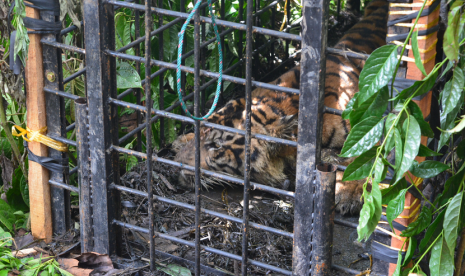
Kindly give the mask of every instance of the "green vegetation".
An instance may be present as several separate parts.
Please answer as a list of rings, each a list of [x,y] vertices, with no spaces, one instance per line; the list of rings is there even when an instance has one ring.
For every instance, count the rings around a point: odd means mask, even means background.
[[[443,65],[448,65],[442,75],[452,75],[440,94],[439,103],[441,110],[441,130],[438,151],[446,145],[454,145],[453,141],[464,135],[465,117],[458,118],[464,107],[465,65],[464,55],[465,33],[464,1],[452,1],[450,5],[449,20],[444,39],[444,50],[446,58],[427,75],[420,59],[417,40],[418,33],[411,30],[407,39],[403,46],[389,45],[383,46],[372,53],[361,72],[359,85],[360,91],[350,102],[343,115],[344,119],[349,119],[352,129],[340,154],[345,157],[358,156],[345,172],[343,180],[355,180],[367,178],[364,187],[363,197],[364,203],[360,216],[358,229],[359,240],[367,239],[375,229],[381,216],[382,204],[387,204],[386,216],[391,226],[393,221],[404,210],[404,197],[409,187],[416,187],[413,182],[407,171],[420,178],[432,178],[445,171],[453,175],[445,182],[444,191],[431,202],[421,193],[426,203],[422,207],[419,217],[402,232],[401,236],[406,237],[409,244],[405,258],[399,256],[397,269],[394,275],[406,275],[413,272],[424,275],[419,266],[420,261],[430,255],[429,260],[431,275],[454,275],[454,268],[460,272],[464,252],[460,250],[454,263],[454,257],[458,236],[462,235],[461,242],[465,242],[465,200],[463,200],[465,177],[464,147],[465,139],[456,147],[448,148],[452,161],[446,164],[438,161],[426,161],[420,164],[414,160],[418,156],[435,156],[440,155],[421,145],[421,136],[434,137],[430,124],[424,121],[420,108],[412,99],[426,93],[439,81],[438,74]],[[398,49],[402,54],[411,36],[416,64],[425,76],[424,80],[415,82],[412,86],[394,96],[387,86],[399,67]],[[394,170],[395,174],[388,188],[380,191],[379,184],[386,175],[389,166]],[[395,164],[390,163],[386,158],[393,149],[395,156]],[[427,230],[416,251],[418,235],[425,230]],[[394,109],[386,116],[382,116],[388,107],[386,99]],[[409,263],[412,259],[414,264],[402,271]],[[371,191],[366,190],[370,182],[372,186]]]

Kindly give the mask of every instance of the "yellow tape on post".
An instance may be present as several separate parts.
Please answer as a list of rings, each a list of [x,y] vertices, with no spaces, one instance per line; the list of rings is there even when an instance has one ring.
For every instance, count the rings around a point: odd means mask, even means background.
[[[34,141],[37,142],[41,143],[49,147],[62,152],[66,152],[69,150],[68,149],[67,145],[61,142],[55,140],[44,135],[47,130],[47,127],[44,127],[39,130],[35,131],[31,130],[28,128],[24,129],[20,126],[14,125],[12,128],[12,134],[17,137],[21,137],[28,142]]]

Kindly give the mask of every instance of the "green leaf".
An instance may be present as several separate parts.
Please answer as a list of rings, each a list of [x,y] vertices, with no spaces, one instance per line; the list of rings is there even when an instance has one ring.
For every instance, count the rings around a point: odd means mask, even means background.
[[[456,151],[457,156],[462,159],[465,159],[465,139],[463,139],[458,145]]]
[[[381,118],[383,114],[386,110],[388,103],[389,96],[389,92],[387,86],[385,86],[379,91],[381,92],[375,94],[362,104],[358,106],[354,106],[352,111],[350,114],[350,122],[351,126],[355,126],[357,124],[361,121],[367,118],[372,116]]]
[[[428,228],[422,241],[420,242],[419,249],[420,252],[424,252],[425,249],[429,247],[429,243],[430,245],[433,241],[435,239],[431,237],[437,237],[442,231],[442,226],[445,213],[445,209],[438,214],[433,222]]]
[[[445,204],[449,201],[449,199],[453,197],[457,194],[459,189],[462,182],[465,181],[465,169],[461,168],[456,174],[452,176],[445,182],[444,186],[444,190],[435,200],[433,204],[438,207],[438,203],[440,207],[441,206]]]
[[[449,276],[453,276],[454,268],[454,256],[450,254],[450,250],[447,247],[441,236],[435,243],[432,248],[429,266],[430,268],[430,274],[433,275]]]
[[[117,62],[117,85],[118,89],[138,88],[142,88],[141,85],[141,81],[140,77],[138,73],[133,66],[126,62]]]
[[[416,220],[412,223],[408,225],[407,229],[404,230],[401,234],[402,237],[412,237],[417,235],[420,233],[430,225],[432,217],[432,212],[430,208],[425,206],[421,208],[421,210],[420,214]]]
[[[384,119],[381,119],[377,117],[369,117],[359,123],[352,128],[345,142],[342,150],[340,156],[347,157],[358,156],[372,148],[379,140],[383,132],[383,123]]]
[[[414,81],[416,82],[411,86],[403,90],[397,95],[392,99],[389,101],[392,101],[400,99],[406,99],[410,97],[415,93],[415,97],[420,96],[430,91],[434,84],[435,84],[438,74],[438,72],[434,72],[422,80],[418,81]]]
[[[389,153],[393,149],[395,144],[394,137],[394,131],[391,131],[388,136],[388,132],[394,122],[397,117],[398,116],[392,113],[389,113],[387,117],[386,118],[384,131],[385,133],[384,134],[386,138],[385,149],[386,153]]]
[[[362,208],[360,212],[359,223],[358,228],[357,226],[358,240],[359,241],[368,239],[369,235],[368,224],[375,211],[375,208],[373,202],[373,197],[370,192],[366,192],[364,199],[364,203]]]
[[[402,160],[403,156],[403,148],[402,139],[400,131],[396,128],[394,130],[395,154],[395,166],[396,170],[398,170]]]
[[[433,177],[446,170],[450,168],[449,166],[438,161],[426,160],[421,163],[416,167],[414,167],[411,171],[412,174],[418,177],[424,178],[424,179]]]
[[[384,158],[379,158],[375,161],[374,174],[374,182],[380,183],[381,181],[385,179],[387,174],[388,168],[388,166],[383,159]]]
[[[437,156],[441,156],[442,154],[436,152],[421,144],[420,143],[419,153],[418,151],[418,156],[424,157]]]
[[[412,236],[409,240],[409,244],[405,257],[403,264],[403,266],[406,266],[411,260],[414,254],[417,247],[417,240],[413,237]]]
[[[395,219],[401,214],[404,209],[405,199],[405,195],[408,189],[404,189],[400,191],[400,192],[395,198],[390,201],[386,209],[386,216],[389,223],[392,229],[394,229],[392,222]]]
[[[391,275],[394,276],[400,276],[402,265],[402,250],[399,250],[398,253],[396,268],[393,274]]]
[[[456,108],[459,102],[462,95],[463,87],[464,87],[465,79],[464,73],[460,67],[455,67],[454,70],[453,77],[451,81],[451,90],[447,92],[445,86],[442,96],[442,100],[443,114],[447,114],[453,111],[454,108]]]
[[[345,119],[349,119],[349,116],[353,109],[353,107],[356,102],[359,95],[359,93],[356,93],[352,99],[350,99],[350,100],[346,106],[346,107],[342,114],[342,118]]]
[[[390,201],[397,196],[400,191],[409,187],[409,185],[405,179],[406,178],[402,178],[402,179],[393,185],[387,188],[382,190],[382,194],[383,198],[382,200],[382,204],[385,205],[389,204]]]
[[[397,55],[398,45],[385,45],[375,50],[367,60],[360,75],[359,88],[359,103],[363,103],[382,88],[387,85],[392,78],[398,62]]]
[[[402,178],[403,174],[408,171],[418,153],[421,140],[421,131],[419,126],[415,118],[411,115],[409,115],[408,120],[405,121],[403,128],[405,136],[405,140],[403,150],[404,151],[401,163],[400,163],[399,167],[396,167],[396,181]]]
[[[16,219],[14,215],[14,211],[4,200],[0,199],[0,227],[6,227],[6,229],[12,233],[13,233],[13,225]]]
[[[454,255],[455,248],[457,240],[458,233],[460,220],[460,215],[461,207],[463,196],[463,192],[461,192],[454,196],[450,202],[447,208],[445,215],[443,227],[444,227],[444,238],[452,256]]]
[[[459,52],[458,30],[458,26],[460,18],[460,10],[462,1],[455,1],[452,5],[449,12],[448,17],[448,24],[444,36],[443,49],[446,56],[453,62],[457,61]]]
[[[359,156],[351,163],[347,167],[344,173],[342,181],[346,181],[357,180],[362,179],[368,176],[370,172],[374,162],[374,158],[376,154],[378,146],[373,148]]]
[[[408,107],[411,113],[415,118],[420,126],[422,136],[426,136],[432,138],[434,137],[434,133],[431,128],[429,124],[429,123],[424,120],[422,111],[416,103],[412,101],[410,101],[408,105]]]
[[[164,272],[169,275],[174,276],[190,276],[192,275],[189,269],[175,264],[169,264],[165,267],[157,267],[158,269],[159,270]]]
[[[128,172],[132,170],[136,165],[137,167],[138,161],[137,157],[133,156],[135,155],[128,155],[127,160],[126,167],[126,171]]]
[[[422,63],[419,51],[418,40],[418,29],[414,32],[413,32],[411,41],[412,43],[412,49],[415,61],[415,63],[420,71],[422,72],[425,77],[427,74],[424,67],[423,63]]]
[[[446,130],[445,132],[453,133],[457,133],[461,131],[465,128],[465,115],[463,115],[461,120],[460,121],[454,128],[450,130]]]

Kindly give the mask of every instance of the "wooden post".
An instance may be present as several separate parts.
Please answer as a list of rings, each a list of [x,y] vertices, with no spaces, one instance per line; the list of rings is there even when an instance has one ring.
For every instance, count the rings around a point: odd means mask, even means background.
[[[420,50],[420,55],[425,68],[426,73],[431,72],[435,64],[437,36],[437,32],[435,32],[426,36],[418,36],[418,46]],[[416,199],[411,193],[406,193],[405,209],[395,221],[396,221],[405,226],[406,226],[415,221],[420,212],[421,199]],[[409,60],[407,65],[406,78],[414,80],[420,80],[425,77],[415,64],[412,50],[408,50],[408,54]],[[431,14],[420,18],[417,24],[419,31],[432,27],[438,24],[439,20],[439,6]],[[422,112],[425,118],[430,114],[432,95],[431,91],[420,100],[415,100]],[[405,238],[401,240],[392,237],[391,242],[391,247],[400,249]],[[389,275],[393,274],[397,264],[390,264],[389,271]],[[427,142],[427,137],[422,136],[421,142],[425,146]],[[424,0],[413,0],[414,4],[422,4]],[[425,161],[425,157],[418,157],[415,159],[419,162]],[[416,177],[409,173],[411,176],[406,178],[416,181]],[[412,10],[419,10],[421,7],[412,7]],[[399,235],[401,231],[395,230],[395,233]],[[421,189],[421,182],[417,186]],[[406,251],[407,246],[403,247]],[[411,21],[414,23],[415,19]]]
[[[27,117],[27,125],[30,130],[38,130],[46,126],[46,114],[44,90],[44,82],[43,65],[42,48],[40,42],[41,34],[29,34],[30,42],[28,56],[25,69],[27,97],[26,95]],[[49,179],[49,174],[48,170],[41,166],[41,165],[29,160],[29,170],[28,174],[30,206],[31,230],[35,239],[43,239],[47,242],[51,242],[53,233],[52,229],[51,206]],[[46,146],[37,142],[29,142],[28,147],[36,156],[48,156],[48,151]],[[30,7],[26,7],[26,16],[32,18],[39,19],[39,10]]]

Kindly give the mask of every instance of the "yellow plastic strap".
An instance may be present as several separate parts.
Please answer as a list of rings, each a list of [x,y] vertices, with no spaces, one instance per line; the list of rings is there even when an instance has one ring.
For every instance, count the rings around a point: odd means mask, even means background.
[[[18,125],[14,125],[12,128],[12,134],[17,137],[22,136],[25,141],[29,142],[33,141],[41,143],[49,147],[62,152],[66,152],[69,150],[68,149],[67,145],[61,142],[55,140],[44,135],[47,130],[47,127],[44,127],[36,131],[31,130],[28,128],[24,129]]]

